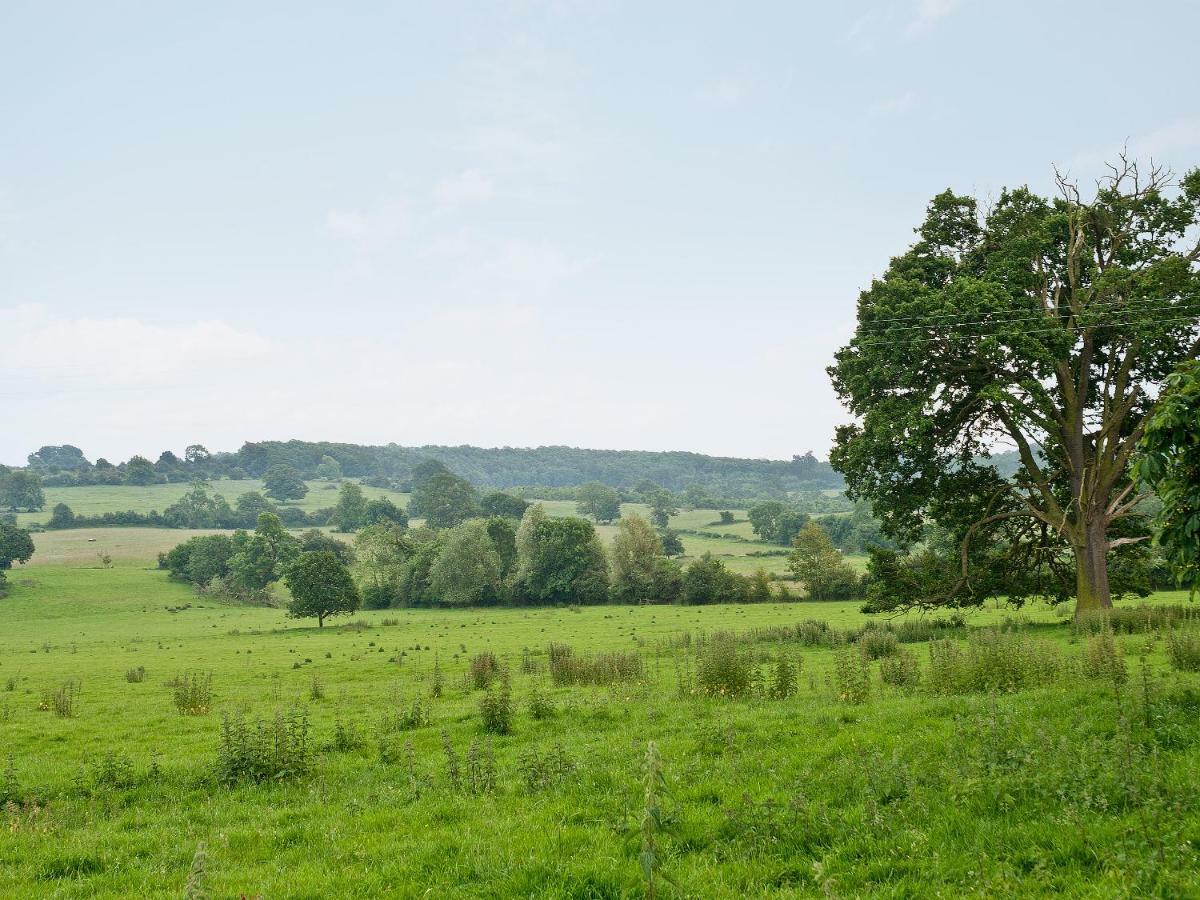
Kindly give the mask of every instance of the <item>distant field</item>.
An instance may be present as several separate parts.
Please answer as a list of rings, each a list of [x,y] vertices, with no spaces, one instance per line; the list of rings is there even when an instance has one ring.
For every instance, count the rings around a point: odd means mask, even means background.
[[[38,563],[57,562],[80,564],[93,561],[97,553],[108,552],[130,563],[151,564],[157,556],[188,537],[192,533],[165,529],[115,528],[45,533],[34,536]],[[735,510],[735,524],[719,526],[716,510],[684,510],[670,521],[673,528],[716,532],[728,538],[711,538],[682,534],[686,560],[708,553],[720,558],[729,569],[740,574],[751,574],[761,568],[774,577],[786,574],[786,556],[752,557],[749,553],[782,549],[755,539],[744,510]],[[39,513],[19,515],[20,524],[44,524],[55,504],[66,502],[77,515],[90,515],[129,510],[144,513],[154,510],[161,511],[181,497],[191,486],[180,484],[137,486],[46,488],[47,509]],[[310,512],[335,505],[337,496],[336,486],[325,482],[309,482],[310,491],[303,500],[293,504]],[[211,486],[233,503],[240,494],[263,489],[261,481],[211,481]],[[574,501],[547,500],[542,502],[550,516],[576,516]],[[386,496],[402,507],[407,507],[409,494],[362,486],[367,497]],[[649,516],[649,508],[643,504],[622,504],[622,513]],[[616,533],[617,525],[597,525],[597,532],[606,545]],[[865,568],[865,556],[846,557],[858,569]]]
[[[18,514],[18,525],[42,524],[47,521],[54,506],[60,502],[66,503],[78,515],[92,516],[108,512],[121,512],[130,510],[140,513],[147,513],[154,510],[161,512],[190,490],[191,484],[162,484],[146,486],[107,486],[45,487],[46,507],[42,512]],[[337,485],[326,482],[308,482],[309,492],[303,500],[288,503],[309,512],[334,506],[337,501]],[[239,495],[252,491],[263,491],[263,483],[257,480],[220,480],[207,483],[233,505]],[[409,495],[363,485],[362,489],[368,498],[387,496],[402,507],[407,505]]]

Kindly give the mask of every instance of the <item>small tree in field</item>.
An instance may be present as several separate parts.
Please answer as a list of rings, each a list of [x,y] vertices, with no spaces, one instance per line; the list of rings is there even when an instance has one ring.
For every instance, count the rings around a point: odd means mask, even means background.
[[[308,492],[308,488],[299,472],[293,467],[283,464],[278,464],[270,467],[263,477],[265,492],[268,496],[282,502],[302,499]]]
[[[290,567],[285,579],[293,598],[288,607],[288,615],[296,618],[317,617],[319,627],[323,627],[324,619],[330,616],[351,613],[359,608],[359,593],[349,571],[333,553],[327,551],[303,552]]]

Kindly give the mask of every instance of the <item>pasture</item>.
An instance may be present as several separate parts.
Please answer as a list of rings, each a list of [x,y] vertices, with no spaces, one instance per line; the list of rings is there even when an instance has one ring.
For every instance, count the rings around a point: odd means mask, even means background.
[[[1177,633],[1158,623],[1114,636],[1108,656],[1042,604],[1020,612],[989,608],[968,615],[965,627],[843,644],[867,620],[849,603],[378,611],[317,628],[272,608],[238,606],[198,595],[151,568],[149,546],[114,555],[112,569],[51,549],[59,535],[38,534],[38,562],[11,573],[12,594],[0,603],[0,896],[179,897],[188,885],[213,897],[528,897],[644,897],[650,872],[660,897],[833,896],[1196,896],[1200,831],[1200,676],[1171,666],[1167,647]],[[245,732],[261,720],[267,742],[285,749],[261,779],[247,774]],[[950,644],[976,663],[959,681],[933,670]],[[781,659],[794,671],[794,691],[774,691]],[[1093,662],[1123,659],[1121,678]],[[914,662],[919,676],[897,676],[897,661]],[[1154,603],[1183,603],[1183,594],[1163,594]],[[490,653],[503,671],[483,674]]]
[[[778,553],[782,548],[756,540],[744,510],[735,510],[735,523],[728,525],[717,524],[718,512],[710,509],[683,510],[669,521],[672,529],[711,532],[718,537],[681,533],[686,560],[710,553],[721,560],[732,571],[746,576],[761,568],[776,577],[786,573],[786,556]],[[43,533],[36,537],[38,553],[34,563],[83,562],[104,553],[130,563],[142,556],[151,561],[161,552],[200,532],[136,528],[96,528]],[[141,486],[46,487],[46,507],[42,512],[17,514],[18,524],[27,527],[46,523],[55,504],[65,502],[76,514],[89,516],[129,510],[141,513],[161,511],[179,499],[191,486],[177,483]],[[336,483],[309,480],[309,493],[301,500],[289,504],[311,512],[334,505],[337,499]],[[215,480],[209,484],[232,505],[242,493],[262,490],[262,482],[253,480]],[[408,503],[408,494],[360,485],[368,499],[386,496],[403,509]],[[577,516],[574,501],[542,500],[549,516]],[[649,517],[649,509],[645,504],[622,503],[622,515],[633,513]],[[599,525],[595,528],[606,545],[616,533],[616,524]],[[850,556],[849,561],[859,569],[865,568],[865,556]]]

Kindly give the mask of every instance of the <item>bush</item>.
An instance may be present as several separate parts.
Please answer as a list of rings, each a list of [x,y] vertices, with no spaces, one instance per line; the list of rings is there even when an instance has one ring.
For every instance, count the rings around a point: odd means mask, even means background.
[[[127,669],[125,676],[127,683],[141,683],[145,681],[146,671],[143,665],[139,667]]]
[[[258,718],[253,725],[248,725],[240,713],[223,717],[215,774],[219,783],[229,785],[241,782],[257,783],[301,778],[310,772],[312,763],[309,742],[309,722],[306,714],[299,711],[292,711],[286,714],[277,714],[268,723]]]
[[[530,715],[534,720],[541,720],[553,717],[555,713],[555,706],[552,700],[539,690],[535,688],[531,693],[528,700],[528,707]]]
[[[899,648],[894,655],[882,659],[880,665],[882,683],[908,690],[915,688],[919,683],[921,676],[920,666],[916,656],[912,651],[905,648]]]
[[[179,676],[172,682],[174,704],[180,715],[200,716],[209,713],[211,706],[211,687],[212,677],[211,673],[196,673]]]
[[[801,666],[800,657],[794,665],[785,655],[780,655],[776,660],[772,669],[771,678],[767,692],[770,698],[776,700],[784,700],[795,694],[797,685],[797,675]]]
[[[512,733],[513,715],[511,699],[511,691],[507,681],[502,680],[498,690],[494,691],[489,689],[480,700],[479,707],[485,731],[495,734],[508,734]]]
[[[1168,657],[1173,667],[1179,671],[1200,672],[1200,634],[1194,631],[1175,628],[1169,631],[1166,637],[1166,647]]]
[[[995,629],[987,629],[973,633],[967,640],[965,651],[961,643],[948,640],[937,640],[929,643],[930,669],[928,675],[929,688],[934,694],[957,694],[975,692],[1010,692],[1051,682],[1061,673],[1062,663],[1054,647],[1044,642],[1033,641],[1020,635]]]
[[[642,660],[640,655],[634,652],[613,652],[597,654],[593,656],[576,656],[570,646],[551,643],[549,654],[549,671],[552,682],[558,686],[576,684],[603,685],[639,680],[642,676]]]
[[[1105,630],[1089,638],[1084,648],[1082,667],[1083,673],[1090,678],[1105,678],[1121,684],[1127,679],[1127,674],[1124,656],[1120,648],[1116,643],[1110,630]]]
[[[706,694],[730,697],[740,697],[748,694],[751,688],[753,671],[749,656],[739,653],[731,636],[721,636],[699,648],[697,663],[697,679],[700,687]]]
[[[896,635],[890,631],[877,628],[869,628],[861,632],[856,643],[866,657],[871,660],[879,659],[893,655],[898,650],[898,641]]]
[[[473,689],[484,689],[490,686],[491,682],[500,672],[500,665],[495,655],[488,650],[473,657],[468,670],[468,681]]]
[[[856,704],[866,703],[870,696],[870,671],[867,657],[860,648],[852,646],[843,646],[837,650],[834,666],[835,686],[838,700],[845,703]]]

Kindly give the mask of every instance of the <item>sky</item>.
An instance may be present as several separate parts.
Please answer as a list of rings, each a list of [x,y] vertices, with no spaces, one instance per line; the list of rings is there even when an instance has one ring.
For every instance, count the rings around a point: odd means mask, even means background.
[[[830,3],[513,0],[491,2],[6,2],[0,8],[0,463],[17,464],[40,445],[70,443],[113,460],[196,444],[231,451],[245,441],[293,438],[373,443],[671,449],[777,459],[808,451],[827,457],[835,425],[847,421],[824,370],[853,330],[856,296],[909,242],[931,196],[948,187],[984,200],[1015,184],[1050,192],[1055,165],[1088,182],[1123,147],[1183,171],[1200,163],[1200,114],[1195,65],[1200,3],[911,1]]]

